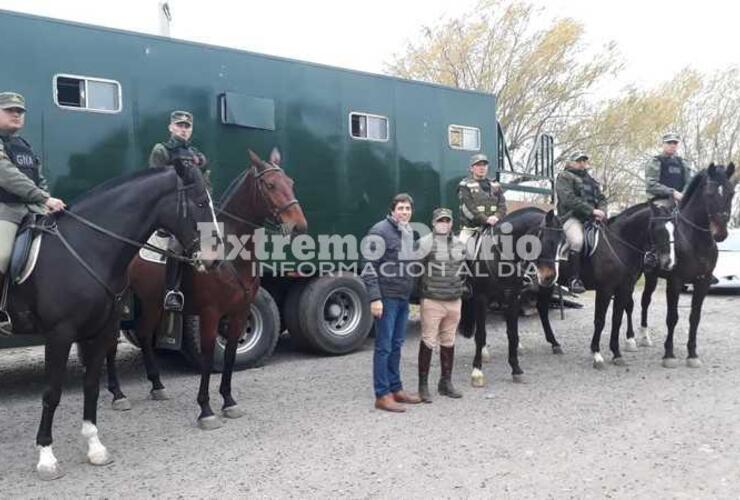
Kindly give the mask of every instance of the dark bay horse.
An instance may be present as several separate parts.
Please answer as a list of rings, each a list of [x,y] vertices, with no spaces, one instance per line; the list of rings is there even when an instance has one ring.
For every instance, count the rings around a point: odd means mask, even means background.
[[[678,317],[677,307],[680,291],[685,283],[693,283],[693,292],[689,322],[689,336],[687,346],[687,366],[697,368],[702,366],[696,348],[697,333],[704,299],[708,291],[718,252],[716,242],[720,242],[727,238],[727,229],[737,177],[734,164],[730,163],[727,167],[712,164],[693,178],[686,190],[674,218],[676,266],[669,272],[646,272],[641,304],[641,334],[640,345],[652,346],[648,324],[648,309],[659,277],[667,279],[666,293],[667,303],[666,323],[668,330],[664,348],[663,367],[674,368],[678,365],[673,348],[673,336]],[[635,346],[634,332],[628,327],[628,345]],[[628,320],[631,324],[633,303],[631,299],[627,306]]]
[[[259,288],[259,276],[255,274],[254,233],[266,220],[282,225],[284,235],[306,232],[307,223],[300,205],[294,195],[293,182],[279,166],[280,156],[274,149],[267,163],[250,151],[251,166],[227,189],[217,211],[227,239],[225,255],[232,253],[232,245],[229,236],[237,236],[243,241],[246,235],[251,236],[244,248],[251,256],[223,262],[215,269],[207,273],[184,273],[183,284],[186,300],[185,314],[198,315],[200,324],[201,382],[197,400],[201,410],[197,425],[204,430],[222,427],[222,421],[214,415],[209,402],[209,385],[219,321],[226,316],[228,320],[224,365],[221,379],[220,392],[223,398],[222,415],[227,418],[239,418],[244,414],[232,396],[231,381],[238,340],[248,318],[251,304]],[[153,334],[163,315],[161,298],[164,290],[164,266],[146,261],[137,256],[130,265],[129,272],[131,287],[142,303],[142,313],[137,325],[136,334],[142,348],[147,376],[152,384],[151,394],[153,399],[167,399],[153,351]],[[125,399],[115,375],[115,345],[108,357],[109,389],[114,394],[114,402]]]
[[[12,285],[9,291],[9,312],[18,333],[43,333],[45,337],[45,367],[47,386],[43,396],[43,410],[36,440],[39,451],[38,474],[43,480],[55,479],[64,475],[52,451],[52,426],[55,411],[60,400],[67,362],[72,344],[76,342],[85,368],[82,434],[88,445],[87,458],[91,464],[102,465],[111,462],[111,456],[99,440],[96,418],[100,371],[106,354],[117,339],[121,291],[127,287],[126,270],[135,253],[156,228],[166,228],[183,241],[188,254],[197,256],[200,241],[197,224],[203,222],[216,223],[212,206],[203,177],[197,169],[178,166],[177,169],[150,169],[110,181],[94,189],[66,212],[48,217],[44,224],[47,228],[34,272],[20,285]]]
[[[653,260],[660,269],[670,269],[675,263],[671,252],[672,228],[669,210],[647,203],[641,203],[625,210],[601,225],[600,241],[590,258],[582,260],[582,268],[581,277],[587,289],[596,291],[596,300],[594,318],[594,331],[591,344],[594,368],[601,369],[606,366],[600,351],[600,341],[609,304],[613,298],[612,328],[610,342],[614,364],[621,366],[626,364],[622,356],[619,344],[619,331],[624,311],[629,300],[640,272],[646,259]],[[559,284],[566,285],[571,274],[567,261],[560,265]],[[549,315],[543,317],[543,326],[549,327]],[[552,288],[545,292],[548,296],[554,292]],[[549,303],[549,296],[545,301]]]
[[[472,298],[463,301],[460,328],[461,333],[468,338],[475,334],[476,349],[471,380],[473,387],[483,387],[485,379],[482,369],[483,350],[486,345],[486,318],[491,300],[496,299],[503,304],[508,342],[508,359],[514,381],[523,382],[523,372],[519,364],[518,355],[519,338],[518,327],[521,293],[525,283],[525,277],[530,270],[535,274],[538,285],[544,288],[551,287],[558,275],[558,265],[557,257],[564,240],[560,222],[552,210],[547,212],[537,208],[526,208],[510,213],[493,228],[488,228],[481,234],[480,251],[476,260],[467,263],[474,277]],[[550,328],[545,335],[555,352],[562,352]]]

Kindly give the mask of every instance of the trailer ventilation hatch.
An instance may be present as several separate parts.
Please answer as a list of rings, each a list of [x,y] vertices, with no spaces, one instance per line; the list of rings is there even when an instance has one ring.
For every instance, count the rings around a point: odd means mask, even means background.
[[[219,96],[221,122],[226,125],[230,125],[267,130],[271,131],[275,130],[275,105],[273,99],[260,98],[227,92]]]

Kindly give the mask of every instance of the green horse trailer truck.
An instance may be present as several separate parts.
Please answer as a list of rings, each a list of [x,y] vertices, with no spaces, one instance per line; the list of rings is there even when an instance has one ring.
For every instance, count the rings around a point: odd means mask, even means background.
[[[398,192],[409,192],[415,198],[415,219],[427,222],[435,206],[457,207],[456,185],[466,173],[470,155],[481,151],[493,159],[492,174],[500,175],[507,158],[503,137],[496,119],[496,98],[492,95],[173,39],[0,11],[0,30],[6,43],[0,44],[0,89],[24,94],[28,110],[23,134],[43,160],[44,172],[54,195],[69,201],[111,177],[146,168],[148,155],[154,143],[167,139],[168,114],[175,109],[191,110],[195,119],[194,144],[208,156],[215,200],[248,164],[248,148],[266,157],[274,146],[281,151],[283,168],[294,179],[296,194],[304,210],[311,234],[361,235],[387,212],[388,201]],[[240,344],[237,365],[244,368],[264,362],[284,328],[314,350],[335,354],[348,353],[363,344],[372,326],[365,289],[356,275],[345,273],[324,276],[301,273],[280,276],[267,274]],[[297,320],[297,310],[316,311],[306,320]],[[0,346],[19,345],[21,337],[9,337]],[[550,188],[517,188],[547,194]],[[540,176],[551,179],[551,167]]]

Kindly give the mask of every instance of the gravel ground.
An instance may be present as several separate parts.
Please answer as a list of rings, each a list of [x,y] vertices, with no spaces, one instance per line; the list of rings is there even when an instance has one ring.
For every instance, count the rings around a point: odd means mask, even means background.
[[[411,407],[405,415],[374,411],[371,381],[372,339],[359,352],[344,357],[317,357],[293,351],[289,342],[282,342],[268,366],[235,374],[236,397],[247,413],[242,419],[227,421],[220,430],[205,432],[194,427],[198,378],[174,358],[165,358],[164,382],[173,399],[162,402],[147,400],[149,387],[137,349],[122,344],[122,386],[134,405],[130,412],[113,412],[108,393],[102,393],[98,428],[116,462],[101,468],[84,463],[84,445],[79,434],[82,400],[79,365],[70,366],[67,386],[57,413],[54,450],[67,476],[49,484],[36,479],[34,442],[43,385],[43,351],[39,348],[7,350],[0,357],[0,498],[66,497],[364,498],[740,498],[740,341],[738,296],[708,296],[698,342],[705,367],[668,370],[660,367],[661,346],[624,354],[630,365],[594,371],[588,350],[592,320],[592,297],[586,296],[586,309],[566,311],[566,321],[553,312],[553,325],[566,353],[552,356],[535,318],[523,318],[521,360],[529,383],[513,384],[505,360],[506,340],[500,318],[493,316],[488,330],[494,360],[483,367],[489,383],[485,389],[473,389],[469,383],[474,342],[459,338],[454,378],[464,393],[463,400],[435,399],[434,404]],[[419,325],[411,321],[402,368],[407,387],[414,388]],[[690,295],[682,295],[676,356],[685,357],[686,325]],[[659,292],[652,323],[663,332],[664,302]],[[602,350],[608,360],[608,338],[602,337]],[[432,377],[436,379],[439,362],[435,358]]]

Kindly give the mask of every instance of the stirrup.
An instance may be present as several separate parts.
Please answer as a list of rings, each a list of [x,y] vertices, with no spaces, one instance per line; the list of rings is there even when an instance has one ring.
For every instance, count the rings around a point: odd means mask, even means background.
[[[163,306],[164,310],[168,311],[181,312],[184,306],[184,296],[182,292],[178,290],[168,290],[164,298]]]

